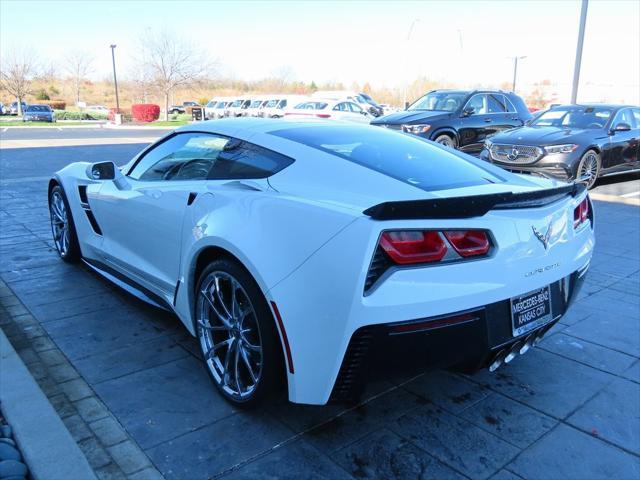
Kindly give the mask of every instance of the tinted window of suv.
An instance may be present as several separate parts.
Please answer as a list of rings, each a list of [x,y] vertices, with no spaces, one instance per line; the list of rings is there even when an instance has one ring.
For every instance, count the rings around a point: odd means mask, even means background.
[[[345,125],[325,127],[310,126],[278,130],[270,133],[337,156],[383,174],[427,191],[493,183],[500,183],[504,180],[490,171],[443,148],[438,147],[418,137],[384,129],[375,129],[367,127]]]
[[[487,94],[487,99],[488,113],[503,113],[507,111],[506,105],[504,99],[505,98],[503,95]]]

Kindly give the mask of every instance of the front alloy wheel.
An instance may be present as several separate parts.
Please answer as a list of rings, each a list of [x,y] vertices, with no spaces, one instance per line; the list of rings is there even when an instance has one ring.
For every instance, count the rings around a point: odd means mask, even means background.
[[[273,391],[283,370],[282,353],[279,347],[279,339],[270,310],[258,286],[246,270],[233,261],[222,259],[211,263],[201,275],[196,295],[197,334],[204,360],[211,378],[224,397],[236,406],[254,406]]]
[[[442,134],[435,138],[435,142],[440,144],[446,147],[454,149],[457,147],[455,139],[450,136],[446,134]]]
[[[587,189],[593,188],[598,178],[600,167],[600,158],[597,152],[593,150],[589,150],[581,158],[577,173],[577,180],[584,178]]]
[[[51,191],[49,201],[49,205],[52,233],[54,244],[59,254],[62,259],[69,262],[79,259],[79,246],[75,231],[75,227],[62,186],[56,185]]]

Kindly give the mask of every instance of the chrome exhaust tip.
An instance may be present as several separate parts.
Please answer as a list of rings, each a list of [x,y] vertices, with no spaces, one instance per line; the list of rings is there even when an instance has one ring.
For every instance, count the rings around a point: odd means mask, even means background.
[[[489,367],[489,371],[492,372],[496,371],[503,364],[505,356],[506,356],[506,350],[503,350],[497,353]]]
[[[518,352],[522,355],[532,348],[535,340],[535,336],[534,335],[530,335],[522,346]]]
[[[505,363],[509,363],[517,356],[520,349],[522,345],[521,341],[514,343],[509,352],[506,356],[504,360]]]

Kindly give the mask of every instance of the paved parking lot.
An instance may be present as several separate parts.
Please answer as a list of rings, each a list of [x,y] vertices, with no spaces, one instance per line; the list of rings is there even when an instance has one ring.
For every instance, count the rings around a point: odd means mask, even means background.
[[[40,333],[15,348],[23,355],[35,350],[46,367],[41,351],[60,351],[72,369],[51,371],[54,381],[66,385],[79,379],[87,383],[96,398],[126,431],[127,438],[114,446],[129,442],[139,447],[166,479],[247,478],[469,478],[476,479],[593,478],[640,479],[640,206],[596,200],[597,246],[590,273],[579,300],[540,346],[492,374],[485,371],[471,377],[439,371],[371,383],[361,405],[316,407],[279,403],[264,410],[235,411],[217,395],[202,366],[196,344],[174,316],[140,303],[82,266],[70,266],[58,260],[51,242],[46,197],[46,180],[55,170],[74,160],[126,162],[144,143],[26,148],[1,148],[0,153],[0,276],[37,322]],[[637,175],[605,182],[593,192],[608,198],[633,199],[640,186]],[[80,412],[80,421],[93,425],[104,418],[83,414],[81,400],[64,388],[55,395],[57,405],[73,404]],[[107,461],[92,463],[102,478],[137,474],[134,468],[109,469]],[[112,139],[148,136],[149,132],[123,134]],[[89,132],[68,132],[65,138],[83,138]],[[46,350],[38,346],[45,338],[54,341]],[[70,426],[72,415],[57,407]]]

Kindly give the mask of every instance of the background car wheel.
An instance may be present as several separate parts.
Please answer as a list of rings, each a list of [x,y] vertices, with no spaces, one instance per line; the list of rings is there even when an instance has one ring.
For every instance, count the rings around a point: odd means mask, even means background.
[[[576,179],[578,179],[589,176],[589,180],[585,182],[588,189],[593,188],[599,176],[601,165],[600,155],[595,150],[588,150],[581,158],[577,171]]]
[[[452,148],[457,148],[457,143],[455,139],[451,136],[447,134],[442,134],[437,136],[434,140],[435,142],[447,147]]]
[[[52,232],[54,244],[62,260],[69,262],[74,262],[80,260],[80,249],[73,219],[64,191],[60,185],[56,185],[51,190],[49,198],[49,206]]]
[[[209,375],[226,400],[238,407],[252,407],[259,404],[276,392],[283,378],[284,366],[279,337],[271,311],[258,285],[248,272],[237,262],[226,258],[214,261],[204,269],[197,284],[196,301],[197,335]]]

